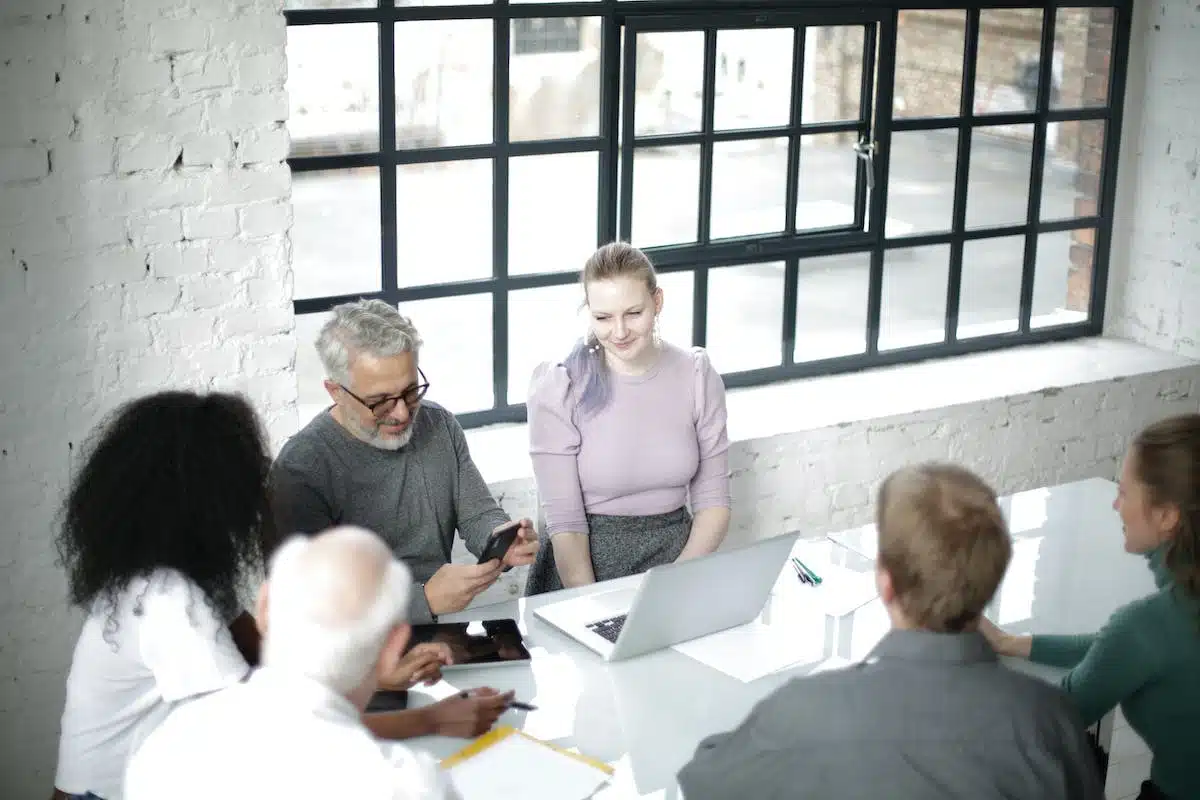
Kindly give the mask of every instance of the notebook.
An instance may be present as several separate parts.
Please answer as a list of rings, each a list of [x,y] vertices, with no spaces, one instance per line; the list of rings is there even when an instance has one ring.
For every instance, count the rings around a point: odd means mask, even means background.
[[[592,795],[611,778],[614,769],[606,764],[544,742],[508,726],[497,727],[441,762],[463,800],[489,800],[493,798],[532,800],[584,800]]]

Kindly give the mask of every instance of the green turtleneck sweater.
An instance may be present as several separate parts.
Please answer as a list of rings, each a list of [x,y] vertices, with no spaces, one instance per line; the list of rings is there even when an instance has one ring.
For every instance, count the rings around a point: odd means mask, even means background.
[[[1177,590],[1162,561],[1161,549],[1147,556],[1159,591],[1116,610],[1100,633],[1074,636],[1033,635],[1029,660],[1070,670],[1061,684],[1090,726],[1118,704],[1131,727],[1145,740],[1153,755],[1151,779],[1171,800],[1200,800],[1200,603]]]

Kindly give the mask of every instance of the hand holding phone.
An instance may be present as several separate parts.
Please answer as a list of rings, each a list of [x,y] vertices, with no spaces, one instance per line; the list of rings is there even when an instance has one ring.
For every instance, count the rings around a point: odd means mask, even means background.
[[[490,536],[479,558],[478,564],[483,564],[492,560],[502,560],[516,539],[522,524],[522,520],[517,520],[496,529]]]

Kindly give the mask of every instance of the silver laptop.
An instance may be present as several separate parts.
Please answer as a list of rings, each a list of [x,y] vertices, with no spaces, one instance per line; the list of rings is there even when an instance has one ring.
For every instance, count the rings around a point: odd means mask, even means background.
[[[749,622],[761,611],[799,535],[787,534],[687,561],[655,567],[646,572],[637,588],[606,591],[549,604],[533,610],[535,615],[601,655],[607,662],[627,659]]]

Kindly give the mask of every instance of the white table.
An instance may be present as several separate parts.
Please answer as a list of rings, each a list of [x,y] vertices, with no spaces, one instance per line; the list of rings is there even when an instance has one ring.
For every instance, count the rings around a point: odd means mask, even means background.
[[[789,679],[812,671],[827,657],[861,660],[889,628],[886,613],[878,598],[845,617],[832,618],[804,603],[801,586],[788,566],[758,620],[813,642],[812,662],[745,684],[670,649],[611,665],[532,615],[534,607],[587,592],[635,586],[638,576],[577,590],[570,590],[483,607],[442,618],[446,621],[518,618],[534,657],[531,665],[452,672],[425,698],[421,689],[409,693],[415,706],[466,688],[489,685],[501,690],[516,689],[517,698],[539,706],[533,713],[509,712],[500,719],[532,735],[611,763],[617,772],[598,798],[678,798],[674,775],[691,757],[701,738],[739,725],[753,704]],[[987,616],[1017,632],[1074,632],[1095,630],[1116,607],[1153,590],[1153,581],[1141,557],[1123,554],[1119,520],[1108,508],[1116,487],[1107,481],[1088,481],[1018,494],[1005,501],[1015,538],[1013,562]],[[824,538],[799,540],[797,550],[803,559],[827,560],[857,572],[873,572],[870,527],[838,537],[845,545]],[[459,750],[466,742],[442,737],[427,737],[410,742],[441,758]],[[1013,665],[1052,680],[1058,672],[1023,664]],[[1106,749],[1112,724],[1098,732]]]

